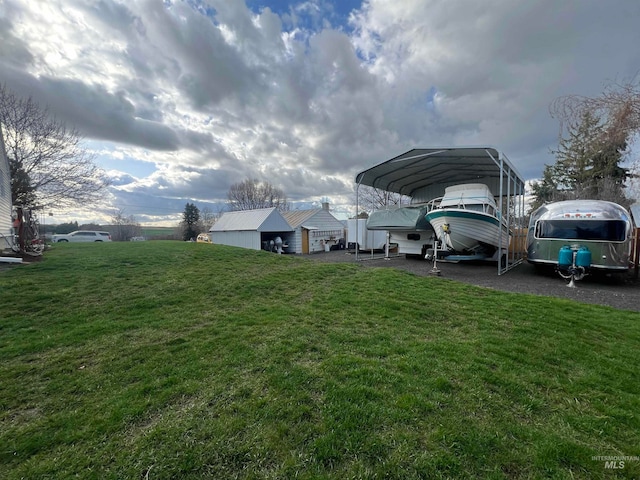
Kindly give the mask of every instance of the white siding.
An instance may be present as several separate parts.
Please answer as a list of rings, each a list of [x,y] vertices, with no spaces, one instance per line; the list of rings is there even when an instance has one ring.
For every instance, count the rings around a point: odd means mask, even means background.
[[[324,251],[325,242],[329,242],[330,245],[337,243],[337,240],[344,237],[344,225],[338,220],[328,211],[324,210],[320,211],[305,221],[304,226],[316,228],[309,231],[309,253]],[[298,235],[300,228],[296,229],[296,238]],[[295,253],[302,253],[302,247],[300,244],[300,251]],[[301,232],[300,239],[301,241]]]
[[[213,243],[217,244],[233,246],[256,250],[261,250],[261,237],[260,232],[252,231],[228,231],[222,232],[210,231]]]
[[[288,252],[292,252],[298,254],[302,253],[302,232],[301,234],[302,227],[297,227],[294,232],[287,237],[289,247],[287,249]]]
[[[253,250],[260,250],[260,232],[239,232],[208,232],[211,236],[211,240],[214,244],[223,245],[228,245],[234,247],[249,248]]]
[[[9,238],[11,234],[11,212],[12,208],[11,201],[10,172],[5,150],[1,128],[0,131],[0,250],[10,247]]]

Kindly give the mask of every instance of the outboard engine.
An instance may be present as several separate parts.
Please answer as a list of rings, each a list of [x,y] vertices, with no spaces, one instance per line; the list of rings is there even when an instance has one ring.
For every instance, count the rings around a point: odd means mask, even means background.
[[[564,246],[559,250],[558,257],[558,263],[557,272],[565,279],[570,279],[568,287],[575,288],[575,281],[581,280],[586,274],[591,265],[591,253],[587,247],[574,245],[575,246]]]
[[[275,251],[279,254],[282,254],[283,252],[283,242],[280,236],[277,236],[274,240],[275,247]]]

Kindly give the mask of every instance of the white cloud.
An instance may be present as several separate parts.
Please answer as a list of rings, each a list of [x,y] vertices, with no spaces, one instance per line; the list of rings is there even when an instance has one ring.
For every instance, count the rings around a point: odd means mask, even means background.
[[[351,12],[348,26],[338,14],[347,7],[324,0],[293,3],[286,9],[273,2],[252,2],[250,10],[242,0],[177,1],[51,0],[45,3],[22,0],[5,0],[0,6],[0,26],[5,40],[0,47],[0,81],[20,94],[30,95],[49,107],[60,118],[80,129],[92,143],[104,142],[99,159],[118,171],[112,202],[126,201],[143,209],[145,204],[181,210],[187,200],[223,202],[230,185],[247,177],[263,178],[282,188],[293,201],[312,201],[325,196],[349,203],[355,173],[416,146],[487,144],[501,147],[526,178],[538,178],[556,140],[558,126],[548,113],[548,104],[558,96],[571,93],[598,95],[607,79],[631,79],[640,66],[639,31],[635,23],[640,14],[639,2],[623,0],[609,4],[594,0],[567,3],[545,0],[524,3],[507,0],[445,2],[418,0],[369,0]],[[152,166],[142,175],[127,168],[130,159]]]

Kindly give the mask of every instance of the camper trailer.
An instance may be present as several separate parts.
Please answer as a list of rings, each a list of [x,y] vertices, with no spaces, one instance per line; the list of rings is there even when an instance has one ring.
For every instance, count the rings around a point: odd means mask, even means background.
[[[389,231],[389,243],[397,246],[399,254],[404,254],[408,257],[419,257],[424,258],[428,248],[432,248],[435,238],[435,232],[425,217],[427,210],[427,204],[408,204],[410,205],[389,206],[372,212],[367,220],[366,229],[374,231]]]
[[[531,215],[527,237],[527,260],[537,266],[555,266],[560,273],[566,272],[578,275],[586,274],[592,271],[617,272],[626,272],[630,267],[630,257],[632,244],[633,226],[630,214],[621,206],[612,202],[596,200],[572,200],[552,203],[540,207]]]

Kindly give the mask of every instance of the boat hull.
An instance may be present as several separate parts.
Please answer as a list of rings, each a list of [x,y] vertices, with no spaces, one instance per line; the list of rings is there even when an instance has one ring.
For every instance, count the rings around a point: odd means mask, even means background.
[[[477,212],[461,209],[437,209],[426,214],[426,218],[432,226],[440,240],[444,242],[448,248],[457,252],[474,252],[491,247],[497,248],[500,244],[503,249],[507,249],[510,242],[509,230],[495,217],[481,212]]]

